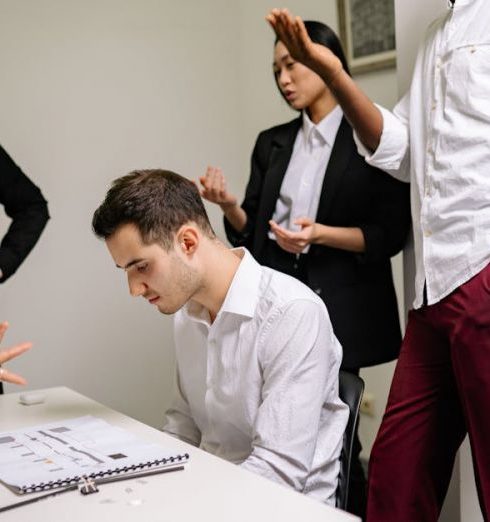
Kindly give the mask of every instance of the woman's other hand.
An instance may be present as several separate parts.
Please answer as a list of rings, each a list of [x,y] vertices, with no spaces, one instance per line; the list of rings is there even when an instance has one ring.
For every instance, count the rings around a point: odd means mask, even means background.
[[[221,169],[217,167],[208,166],[205,175],[199,178],[201,185],[201,196],[205,199],[213,203],[217,204],[223,208],[233,206],[237,204],[237,199],[235,196],[228,192],[226,180]]]
[[[269,223],[271,230],[275,235],[278,245],[284,250],[291,253],[298,254],[302,253],[306,246],[307,246],[315,241],[316,223],[310,219],[305,217],[297,219],[294,223],[300,226],[301,230],[297,232],[290,231],[282,227],[272,220],[269,221]]]

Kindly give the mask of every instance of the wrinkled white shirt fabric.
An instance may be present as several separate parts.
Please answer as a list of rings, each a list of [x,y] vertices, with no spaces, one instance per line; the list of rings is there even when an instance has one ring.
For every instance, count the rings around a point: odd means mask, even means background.
[[[220,311],[211,325],[207,309],[191,301],[176,314],[174,323],[177,371],[174,401],[167,412],[163,430],[242,467],[327,503],[334,504],[343,434],[348,420],[348,407],[338,398],[338,376],[342,353],[340,345],[334,335],[325,305],[309,288],[293,278],[258,264],[246,249],[235,249],[236,254],[243,256]]]
[[[397,105],[392,113],[381,107],[384,123],[381,141],[376,151],[371,156],[355,135],[360,153],[364,155],[368,163],[384,170],[401,180],[411,182],[411,199],[416,263],[415,308],[422,306],[424,282],[426,286],[428,305],[436,303],[482,270],[490,261],[490,3],[486,0],[457,0],[452,10],[431,25],[418,55],[410,89]]]
[[[300,231],[301,227],[293,222],[297,219],[307,217],[315,221],[317,215],[322,186],[336,136],[344,114],[338,105],[317,124],[312,123],[305,110],[302,115],[303,122],[296,137],[290,161],[283,179],[278,200],[272,218],[279,225],[291,231]],[[274,232],[269,232],[269,238],[275,240]],[[307,253],[309,249],[308,244],[302,252]]]

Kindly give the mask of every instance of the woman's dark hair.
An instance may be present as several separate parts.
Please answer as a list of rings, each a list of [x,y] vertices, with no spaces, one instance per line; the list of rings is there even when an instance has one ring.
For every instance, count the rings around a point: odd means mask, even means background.
[[[334,55],[338,57],[341,62],[343,67],[347,74],[351,75],[349,67],[340,40],[334,31],[326,24],[316,21],[304,21],[305,28],[309,36],[313,42],[324,46],[331,50]],[[276,37],[275,44],[280,40]],[[277,85],[277,78],[276,83]]]
[[[191,221],[195,222],[209,237],[214,238],[215,236],[198,190],[195,184],[189,180],[173,172],[164,170],[155,169],[134,171],[129,174],[114,181],[103,202],[95,212],[93,217],[92,226],[94,232],[99,238],[107,239],[123,224],[134,224],[138,229],[145,244],[158,243],[168,251],[172,248],[174,235],[181,226]]]

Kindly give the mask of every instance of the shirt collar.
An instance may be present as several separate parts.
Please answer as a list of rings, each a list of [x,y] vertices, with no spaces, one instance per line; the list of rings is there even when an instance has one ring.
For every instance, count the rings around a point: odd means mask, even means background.
[[[218,314],[225,312],[252,318],[255,313],[255,309],[259,299],[259,293],[261,277],[261,265],[257,263],[248,250],[244,248],[231,249],[241,260]],[[209,325],[209,311],[201,305],[193,301],[191,301],[185,305],[183,309],[189,318],[199,322],[203,322]]]
[[[342,109],[338,105],[329,113],[316,125],[310,119],[306,111],[303,111],[302,116],[303,120],[302,124],[302,128],[305,140],[307,141],[311,132],[316,132],[323,140],[327,144],[332,147],[335,140],[336,134],[340,125],[343,115]]]

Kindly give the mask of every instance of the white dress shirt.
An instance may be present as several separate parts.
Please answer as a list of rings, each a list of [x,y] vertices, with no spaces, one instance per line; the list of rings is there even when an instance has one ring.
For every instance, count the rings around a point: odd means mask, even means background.
[[[309,288],[293,278],[258,264],[247,250],[236,249],[237,255],[243,256],[223,304],[214,322],[210,324],[208,311],[192,301],[175,315],[175,339],[177,366],[177,378],[174,402],[166,414],[164,430],[211,453],[332,505],[338,480],[339,460],[343,435],[348,419],[348,407],[338,398],[338,376],[342,353],[340,345],[334,335],[325,305]]]
[[[392,113],[380,107],[383,115],[384,125],[380,145],[371,156],[356,138],[359,149],[369,163],[390,173],[399,179],[412,182],[411,197],[416,263],[416,287],[415,308],[422,306],[424,281],[426,283],[428,304],[436,303],[479,272],[490,262],[490,4],[488,0],[457,0],[452,10],[431,25],[417,59],[410,90],[398,104]]]
[[[308,217],[314,221],[316,220],[323,181],[337,133],[343,116],[343,112],[338,105],[316,125],[312,122],[305,111],[302,112],[303,123],[296,137],[291,157],[281,187],[279,196],[272,219],[281,226],[292,231],[300,231],[301,227],[293,222],[299,218]],[[275,235],[269,231],[269,237],[275,240]],[[302,251],[306,254],[309,245]]]

